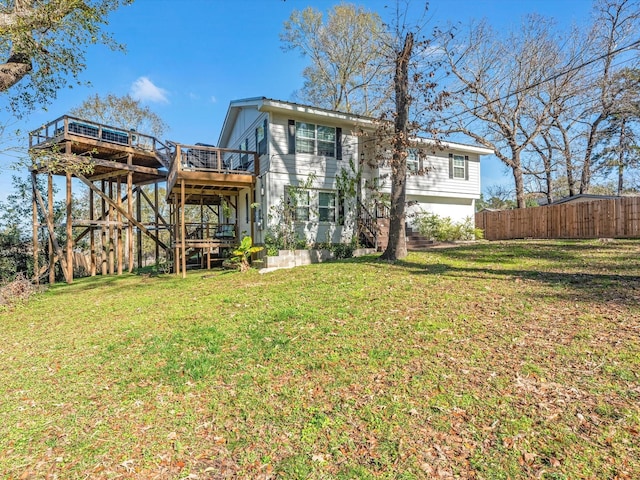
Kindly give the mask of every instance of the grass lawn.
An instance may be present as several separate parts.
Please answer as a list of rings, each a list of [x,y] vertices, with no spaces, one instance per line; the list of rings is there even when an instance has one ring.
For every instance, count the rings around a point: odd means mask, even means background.
[[[640,242],[589,242],[495,242],[412,254],[394,266],[370,257],[308,266],[261,275],[257,273],[191,272],[185,281],[174,276],[131,276],[79,279],[72,285],[57,285],[12,310],[0,310],[0,478],[156,478],[415,479],[419,478],[546,479],[640,479]]]

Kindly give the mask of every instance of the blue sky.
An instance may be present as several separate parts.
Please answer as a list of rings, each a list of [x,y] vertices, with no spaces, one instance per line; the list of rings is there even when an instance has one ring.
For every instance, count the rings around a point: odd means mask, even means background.
[[[118,95],[130,93],[145,102],[169,124],[166,138],[188,144],[197,142],[216,143],[230,100],[260,96],[288,100],[302,84],[301,72],[307,61],[296,53],[282,51],[279,36],[284,22],[294,9],[302,9],[310,5],[323,11],[340,2],[318,0],[136,0],[133,4],[113,13],[107,29],[118,41],[127,45],[127,53],[113,52],[102,46],[91,47],[87,56],[87,66],[80,78],[91,85],[63,89],[51,103],[19,122],[12,121],[5,111],[0,111],[0,124],[11,123],[10,129],[31,130],[66,113],[90,95],[112,93]],[[431,0],[429,11],[434,25],[456,22],[467,23],[471,20],[486,17],[496,29],[506,29],[517,23],[524,14],[534,12],[555,18],[561,28],[572,24],[585,25],[589,22],[591,0]],[[496,158],[484,158],[482,164],[482,190],[494,184],[512,184],[512,178]],[[10,168],[15,159],[10,155],[0,153],[0,201],[10,192],[10,175],[18,173]],[[355,3],[377,12],[385,18],[391,10],[384,5],[395,5],[395,0],[367,0]],[[28,138],[22,138],[15,146],[27,147]],[[414,7],[420,4],[420,0],[413,0]]]

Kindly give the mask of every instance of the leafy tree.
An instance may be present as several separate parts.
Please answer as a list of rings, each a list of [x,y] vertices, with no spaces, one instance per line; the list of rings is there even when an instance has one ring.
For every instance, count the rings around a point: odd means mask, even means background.
[[[118,96],[111,93],[102,98],[97,94],[88,98],[79,106],[70,111],[71,115],[128,130],[133,130],[160,138],[167,129],[167,124],[154,112],[147,106],[142,105],[140,101],[133,99],[130,95]]]
[[[0,281],[11,279],[19,272],[24,272],[31,276],[34,272],[31,222],[32,216],[32,186],[30,180],[16,176],[12,176],[12,189],[5,201],[0,203]],[[66,239],[66,233],[64,226],[60,226],[61,221],[65,213],[65,205],[63,201],[55,201],[54,206],[54,225],[59,225],[55,232],[62,242]],[[46,249],[46,240],[43,229],[39,233],[40,258],[48,263],[48,253]],[[37,187],[46,199],[43,182],[39,179]],[[39,224],[44,225],[44,218],[39,214]]]
[[[0,0],[0,58],[5,59],[0,65],[0,93],[11,89],[10,104],[15,114],[21,114],[39,104],[45,104],[55,97],[56,91],[67,83],[69,75],[76,79],[85,66],[86,45],[102,43],[113,49],[122,49],[102,28],[106,24],[109,13],[122,5],[129,4],[134,0]]]
[[[373,115],[380,112],[387,98],[391,70],[383,48],[387,32],[380,17],[375,13],[367,10],[361,6],[345,3],[332,7],[326,17],[313,7],[308,7],[303,10],[294,10],[285,24],[280,37],[285,51],[297,51],[310,59],[310,65],[304,69],[303,74],[305,81],[301,96],[302,100],[320,107],[365,115]]]

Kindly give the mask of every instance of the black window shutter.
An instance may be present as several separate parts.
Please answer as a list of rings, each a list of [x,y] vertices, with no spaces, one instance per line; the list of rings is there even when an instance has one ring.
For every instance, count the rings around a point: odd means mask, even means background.
[[[295,120],[288,120],[288,154],[295,154],[295,139],[296,129]]]
[[[449,178],[452,179],[454,178],[453,159],[453,155],[451,152],[449,155]]]
[[[469,157],[467,156],[465,156],[465,180],[469,180]]]
[[[342,160],[342,128],[336,128],[336,160]]]
[[[268,122],[266,117],[263,122],[263,141],[262,154],[266,154],[267,152],[268,132]]]

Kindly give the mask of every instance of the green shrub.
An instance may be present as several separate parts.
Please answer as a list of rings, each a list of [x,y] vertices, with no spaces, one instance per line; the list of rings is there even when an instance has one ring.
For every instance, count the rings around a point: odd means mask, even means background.
[[[414,223],[420,234],[428,239],[440,241],[454,241],[483,239],[483,233],[481,229],[476,228],[471,217],[467,217],[463,223],[454,223],[450,217],[442,217],[436,214],[427,212],[421,212],[416,214]]]

